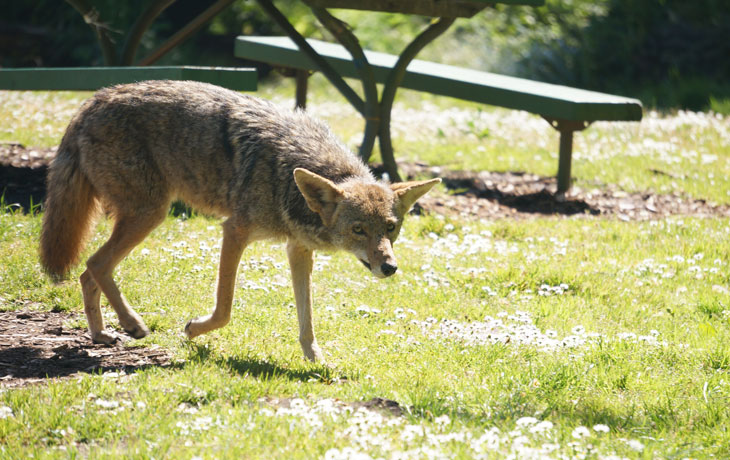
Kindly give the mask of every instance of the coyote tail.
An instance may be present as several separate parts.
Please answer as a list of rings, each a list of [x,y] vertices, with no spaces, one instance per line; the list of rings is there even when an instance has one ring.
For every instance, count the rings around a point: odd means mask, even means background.
[[[40,239],[40,262],[45,272],[56,282],[66,278],[71,268],[78,263],[96,216],[98,207],[93,187],[80,169],[80,161],[78,148],[70,135],[66,135],[60,144],[56,157],[49,169],[47,183],[47,195]]]

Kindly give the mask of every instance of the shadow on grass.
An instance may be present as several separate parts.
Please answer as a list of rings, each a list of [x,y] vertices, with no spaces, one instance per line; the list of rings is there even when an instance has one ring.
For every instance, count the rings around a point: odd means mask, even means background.
[[[154,367],[161,368],[170,367],[166,362],[145,362],[141,359],[136,363],[127,362],[123,360],[114,361],[106,360],[104,356],[97,356],[85,348],[62,345],[55,348],[53,356],[44,356],[40,349],[30,346],[22,346],[0,349],[0,364],[0,382],[11,384],[8,386],[21,386],[46,380],[76,376],[83,374],[98,374],[123,371],[128,374]]]
[[[328,384],[350,379],[336,370],[323,364],[311,364],[306,368],[291,368],[269,360],[256,357],[242,357],[222,356],[204,345],[191,342],[187,342],[186,347],[189,351],[188,361],[201,362],[211,362],[220,367],[229,369],[242,376],[249,376],[263,380],[282,378],[295,381],[309,382],[313,381]]]
[[[479,198],[493,201],[521,213],[549,215],[581,215],[586,214],[599,215],[601,211],[580,198],[565,199],[555,192],[556,184],[554,177],[541,177],[519,172],[495,173],[484,173],[465,171],[457,171],[448,176],[443,178],[446,187],[461,194],[470,194]]]

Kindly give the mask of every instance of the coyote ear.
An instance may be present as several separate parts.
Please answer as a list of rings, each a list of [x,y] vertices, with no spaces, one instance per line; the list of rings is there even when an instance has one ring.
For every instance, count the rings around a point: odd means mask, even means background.
[[[397,200],[399,212],[403,215],[406,214],[417,200],[426,193],[435,185],[441,182],[440,177],[426,181],[416,181],[395,183],[390,185],[391,190],[394,192]]]
[[[309,208],[320,216],[326,225],[330,225],[337,203],[341,200],[344,195],[344,191],[327,178],[318,175],[303,168],[297,168],[293,171],[295,183],[304,197]]]

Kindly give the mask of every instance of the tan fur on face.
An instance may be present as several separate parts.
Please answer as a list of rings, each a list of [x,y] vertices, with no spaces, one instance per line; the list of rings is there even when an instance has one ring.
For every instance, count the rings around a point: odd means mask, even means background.
[[[363,214],[372,218],[383,218],[390,217],[393,212],[393,205],[395,198],[394,193],[388,188],[380,184],[368,184],[354,183],[352,184],[342,184],[346,191],[345,200],[349,201],[360,209]]]
[[[383,184],[368,184],[354,183],[352,184],[343,184],[344,196],[338,206],[336,221],[344,223],[338,231],[343,237],[342,246],[347,248],[363,262],[368,264],[371,271],[376,277],[385,277],[380,267],[385,263],[397,267],[397,262],[391,246],[398,236],[403,216],[398,214],[398,204],[395,193]],[[362,229],[363,234],[357,234],[352,230],[355,225]],[[389,225],[393,225],[393,230],[388,230]]]

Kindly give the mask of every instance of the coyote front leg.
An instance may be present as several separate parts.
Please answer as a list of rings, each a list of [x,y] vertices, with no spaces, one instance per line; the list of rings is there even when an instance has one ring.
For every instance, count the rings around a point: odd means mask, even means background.
[[[208,315],[190,320],[185,327],[185,333],[189,339],[210,331],[224,326],[230,321],[231,309],[234,293],[237,270],[243,251],[248,242],[248,232],[245,226],[239,225],[230,219],[223,223],[223,238],[219,270],[216,304],[214,311]]]
[[[312,361],[323,362],[324,358],[316,340],[313,327],[311,293],[311,274],[313,266],[313,251],[302,246],[290,239],[287,245],[287,251],[290,267],[299,323],[299,338],[302,349],[306,358]]]

